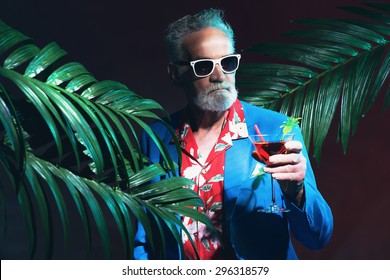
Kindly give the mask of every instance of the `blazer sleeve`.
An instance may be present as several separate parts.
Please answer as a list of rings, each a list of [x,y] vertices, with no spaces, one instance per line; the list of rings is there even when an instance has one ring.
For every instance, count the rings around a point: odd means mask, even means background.
[[[148,239],[146,235],[145,229],[140,221],[136,221],[136,232],[134,240],[134,258],[137,260],[141,260],[154,259],[154,255],[148,242]],[[173,161],[178,162],[178,154],[177,147],[171,142],[172,136],[166,126],[166,125],[161,122],[156,122],[151,124],[151,128],[162,141],[170,155]],[[159,149],[151,138],[143,131],[141,135],[141,148],[142,154],[146,156],[151,162],[156,163],[161,161],[161,154]],[[166,259],[176,259],[180,257],[175,240],[171,236],[169,230],[166,230],[166,238],[167,240]],[[172,176],[171,172],[162,177],[165,178]],[[156,178],[151,181],[156,181],[161,180],[161,178]]]
[[[311,165],[306,147],[304,145],[302,152],[307,161],[307,165],[306,176],[304,182],[304,204],[302,210],[285,198],[286,206],[292,210],[286,214],[288,218],[291,230],[295,238],[305,246],[311,249],[321,249],[327,245],[331,237],[333,229],[333,217],[331,209],[317,187],[315,176]],[[300,129],[295,129],[295,139],[304,143]]]
[[[134,240],[134,259],[139,260],[145,260],[150,259],[148,246],[146,238],[146,233],[144,228],[141,222],[137,220],[136,223],[136,232]],[[150,144],[147,140],[146,132],[142,132],[141,137],[141,145],[142,153],[147,156],[150,150]]]
[[[299,208],[285,198],[286,207],[291,210],[286,215],[292,233],[297,240],[303,245],[311,249],[321,249],[327,245],[331,237],[333,229],[333,217],[331,209],[317,187],[315,176],[312,168],[301,130],[298,125],[291,131],[295,134],[294,139],[300,141],[303,145],[302,152],[307,161],[307,165],[306,176],[304,182],[304,187],[305,191],[304,198],[305,199],[303,207]],[[267,124],[270,124],[274,127],[278,127],[288,117],[279,113],[261,108],[256,108],[252,105],[242,102],[244,106],[249,126],[253,126],[253,121],[261,124],[263,119],[267,119]]]

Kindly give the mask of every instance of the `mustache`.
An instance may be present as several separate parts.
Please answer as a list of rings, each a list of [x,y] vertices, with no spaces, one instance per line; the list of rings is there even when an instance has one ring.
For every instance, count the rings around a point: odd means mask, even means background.
[[[216,90],[220,90],[222,89],[230,91],[232,89],[232,85],[228,83],[220,83],[218,84],[213,84],[209,87],[207,89],[206,88],[204,93],[207,94],[208,94]]]

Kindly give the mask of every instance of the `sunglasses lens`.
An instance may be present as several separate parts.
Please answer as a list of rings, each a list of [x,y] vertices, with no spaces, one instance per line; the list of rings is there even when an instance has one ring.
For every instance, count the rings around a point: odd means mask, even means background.
[[[231,57],[227,57],[221,60],[221,66],[225,72],[233,72],[237,70],[238,66],[238,58],[235,56],[229,56]]]
[[[199,61],[194,64],[194,69],[197,75],[200,76],[205,76],[209,75],[212,71],[213,67],[213,62],[211,61]]]

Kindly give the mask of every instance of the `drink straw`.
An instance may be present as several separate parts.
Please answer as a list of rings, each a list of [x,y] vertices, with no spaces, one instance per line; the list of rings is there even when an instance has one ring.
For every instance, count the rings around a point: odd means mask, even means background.
[[[254,127],[257,134],[260,138],[262,142],[266,142],[265,141],[260,131],[259,127],[255,124]]]

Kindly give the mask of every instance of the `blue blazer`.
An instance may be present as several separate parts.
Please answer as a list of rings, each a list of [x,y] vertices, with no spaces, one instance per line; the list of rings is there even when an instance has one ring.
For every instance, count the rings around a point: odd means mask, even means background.
[[[251,176],[254,169],[260,164],[250,156],[253,149],[252,144],[248,138],[233,140],[233,146],[226,151],[225,162],[224,199],[225,223],[223,229],[224,236],[233,252],[233,258],[242,259],[298,259],[291,241],[290,234],[303,245],[310,249],[321,249],[329,242],[333,228],[333,218],[331,210],[317,188],[314,174],[305,147],[302,151],[307,160],[307,169],[304,184],[305,191],[303,208],[299,208],[284,197],[275,179],[277,205],[284,205],[290,212],[270,214],[258,212],[257,210],[268,206],[271,201],[271,178],[270,173],[255,177]],[[241,100],[249,134],[255,134],[254,126],[256,123],[264,134],[280,132],[280,125],[287,119],[285,115],[269,110],[251,105]],[[149,251],[142,225],[138,224],[138,228],[135,239],[135,251],[134,258],[139,259],[154,259]],[[152,123],[152,128],[160,137],[165,144],[173,159],[178,159],[177,149],[171,141],[171,135],[166,127],[160,122]],[[160,153],[152,140],[143,133],[143,152],[154,162],[160,162]],[[173,237],[169,238],[168,233],[167,244],[167,259],[181,259],[177,244]],[[172,128],[176,130],[184,110],[172,115]],[[295,140],[303,142],[303,138],[299,128],[294,128]]]

